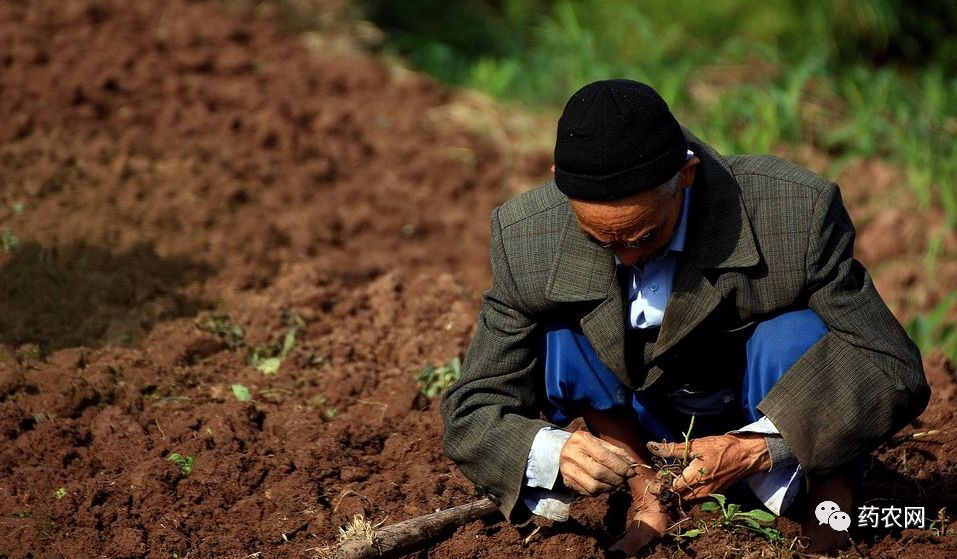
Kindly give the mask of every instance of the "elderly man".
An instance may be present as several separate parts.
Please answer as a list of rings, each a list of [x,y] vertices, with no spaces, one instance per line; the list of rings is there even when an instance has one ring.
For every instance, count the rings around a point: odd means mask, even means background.
[[[741,481],[777,515],[804,493],[811,507],[826,499],[849,511],[848,467],[922,412],[930,396],[918,351],[879,297],[867,271],[853,257],[854,231],[835,183],[772,156],[723,156],[681,127],[658,94],[647,85],[624,79],[587,84],[569,100],[558,123],[553,181],[532,189],[494,210],[491,220],[492,287],[484,294],[477,331],[465,359],[462,375],[443,398],[446,452],[511,521],[534,514],[565,520],[572,494],[592,495],[628,485],[633,497],[625,534],[612,548],[633,554],[667,529],[670,521],[657,498],[661,480],[650,467],[652,454],[670,459],[686,452],[680,435],[696,417],[685,470],[673,478],[672,489],[684,500],[699,499]],[[582,416],[588,429],[571,433],[556,427]]]

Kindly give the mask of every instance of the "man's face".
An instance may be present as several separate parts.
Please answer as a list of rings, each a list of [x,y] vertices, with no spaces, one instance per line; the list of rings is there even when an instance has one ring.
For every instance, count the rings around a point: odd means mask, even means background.
[[[681,214],[686,188],[693,183],[695,167],[700,161],[694,156],[682,168],[677,191],[673,195],[666,192],[667,188],[653,188],[618,200],[601,202],[570,199],[571,206],[584,233],[594,242],[600,245],[607,245],[624,265],[642,264],[652,259],[668,246],[673,236]]]

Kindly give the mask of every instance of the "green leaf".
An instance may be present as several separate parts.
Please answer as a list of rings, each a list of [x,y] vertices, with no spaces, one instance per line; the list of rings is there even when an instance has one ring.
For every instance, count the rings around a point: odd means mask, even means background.
[[[709,496],[713,498],[721,505],[721,506],[723,510],[726,500],[725,496],[721,494],[709,494]]]
[[[454,357],[445,364],[439,366],[429,363],[419,371],[417,378],[419,382],[421,392],[429,398],[433,398],[440,395],[460,376],[461,370],[461,361],[458,357]]]
[[[759,530],[763,527],[755,520],[740,513],[734,520],[738,523],[743,523],[751,527]]]
[[[196,455],[194,454],[188,456],[184,456],[178,453],[173,453],[168,456],[167,460],[174,463],[179,469],[184,477],[188,477],[192,473],[195,462]]]
[[[278,372],[282,359],[279,357],[269,357],[271,358],[260,359],[255,365],[256,369],[267,375],[274,374]]]
[[[293,348],[295,344],[298,331],[298,328],[294,327],[289,328],[284,337],[282,348],[280,353],[280,357],[283,358],[287,357],[290,352]]]
[[[721,509],[718,503],[713,501],[709,501],[702,504],[700,509],[705,512],[717,512],[721,510]]]
[[[740,505],[733,503],[728,505],[727,510],[727,516],[732,517],[736,516],[740,510]]]
[[[233,393],[237,400],[241,402],[246,402],[251,399],[251,395],[249,389],[245,386],[241,384],[232,384],[231,387]]]
[[[762,522],[769,523],[775,521],[775,516],[772,514],[766,511],[758,509],[756,509],[746,512],[739,514],[742,516],[752,518],[757,521]]]
[[[698,536],[702,533],[702,529],[693,529],[677,534],[677,537],[686,538],[694,538]]]
[[[763,527],[759,532],[764,538],[771,542],[779,541],[781,535],[780,531],[776,529],[768,527]]]

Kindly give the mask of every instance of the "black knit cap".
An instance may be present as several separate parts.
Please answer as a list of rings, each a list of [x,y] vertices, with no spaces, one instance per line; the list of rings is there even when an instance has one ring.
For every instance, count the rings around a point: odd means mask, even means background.
[[[687,142],[678,123],[665,102],[649,85],[631,80],[617,79],[594,82],[583,87],[570,98],[559,120],[554,156],[556,186],[567,196],[586,200],[607,201],[622,198],[662,184],[675,175],[686,161]]]

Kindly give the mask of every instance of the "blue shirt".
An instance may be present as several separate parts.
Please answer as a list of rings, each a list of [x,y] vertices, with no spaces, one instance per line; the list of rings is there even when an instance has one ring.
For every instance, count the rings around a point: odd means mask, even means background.
[[[656,258],[640,266],[628,266],[626,270],[629,275],[626,279],[628,302],[628,324],[633,329],[642,329],[660,326],[673,286],[674,276],[680,253],[684,251],[687,232],[688,217],[692,192],[693,188],[687,188],[680,217],[673,236],[666,250]],[[616,263],[621,266],[616,256]]]

